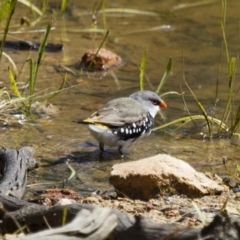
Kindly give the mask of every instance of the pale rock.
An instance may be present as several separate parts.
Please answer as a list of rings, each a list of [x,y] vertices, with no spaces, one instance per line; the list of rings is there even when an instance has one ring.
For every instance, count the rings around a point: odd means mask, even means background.
[[[55,205],[59,206],[63,206],[72,204],[76,203],[76,201],[72,199],[62,198],[63,199],[59,199],[59,200]]]
[[[147,200],[155,197],[158,195],[162,195],[183,194],[191,198],[212,194],[219,194],[227,189],[215,181],[209,178],[202,173],[198,172],[187,163],[183,161],[165,154],[159,154],[159,155],[136,161],[128,162],[114,165],[110,177],[110,183],[113,184],[116,190],[126,196],[135,199]]]

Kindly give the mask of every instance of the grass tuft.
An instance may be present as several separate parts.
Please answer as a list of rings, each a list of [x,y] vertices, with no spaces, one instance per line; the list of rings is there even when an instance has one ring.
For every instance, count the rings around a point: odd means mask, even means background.
[[[162,88],[165,84],[167,79],[171,73],[173,64],[172,59],[173,58],[170,58],[165,71],[160,82],[158,87],[156,91],[158,94],[159,94]]]
[[[68,1],[66,0],[61,0],[61,14],[63,15],[66,9],[66,6]]]
[[[27,109],[26,109],[29,114],[30,112],[30,111],[32,103],[32,99],[33,95],[34,95],[36,82],[40,65],[45,48],[47,42],[48,36],[51,30],[52,25],[50,22],[47,27],[42,41],[39,48],[38,53],[37,60],[35,63],[31,58],[29,61],[30,72],[29,87],[29,93],[30,98],[28,98]]]
[[[235,172],[232,172],[232,171],[228,169],[227,165],[227,161],[224,157],[223,160],[223,164],[225,168],[225,170],[230,177],[231,177],[239,183],[240,183],[240,165],[238,164],[236,164],[236,168]]]
[[[0,11],[0,23],[7,14],[7,17],[5,26],[3,36],[1,41],[0,56],[0,60],[1,62],[1,58],[7,35],[11,19],[15,10],[15,8],[17,0],[5,0]]]
[[[184,78],[184,81],[189,90],[194,98],[201,112],[204,117],[205,120],[207,124],[209,137],[210,139],[212,136],[212,127],[209,120],[209,117],[206,111],[200,101],[198,101],[198,100],[194,93]]]

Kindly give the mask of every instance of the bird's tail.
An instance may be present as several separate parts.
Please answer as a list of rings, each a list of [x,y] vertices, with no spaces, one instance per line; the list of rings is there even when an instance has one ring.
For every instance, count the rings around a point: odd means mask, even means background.
[[[78,120],[72,121],[78,124],[82,124],[86,125],[90,123],[88,122],[87,122],[84,120],[80,120],[82,119]]]
[[[73,121],[79,124],[90,125],[88,124],[93,125],[94,125],[98,126],[102,128],[109,129],[111,128],[111,126],[105,125],[101,123],[98,123],[93,121],[89,118],[84,120],[79,120]]]
[[[77,120],[77,123],[82,124],[95,124],[93,125],[99,124],[98,121],[95,121],[99,118],[97,117],[89,117],[91,118],[87,118],[83,120]]]

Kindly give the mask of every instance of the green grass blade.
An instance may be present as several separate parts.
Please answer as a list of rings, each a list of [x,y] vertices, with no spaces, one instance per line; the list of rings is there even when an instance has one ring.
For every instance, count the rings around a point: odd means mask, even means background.
[[[180,96],[184,94],[184,92],[180,93],[179,93],[175,91],[168,91],[170,92],[166,92],[162,94],[161,93],[161,97],[169,95],[179,95]]]
[[[108,30],[105,35],[103,40],[100,45],[95,55],[96,56],[104,44],[108,36],[109,32],[109,30]]]
[[[231,126],[233,126],[234,122],[234,91],[235,72],[236,66],[236,58],[234,57],[232,57],[229,63],[229,103],[230,109],[229,107],[231,118]]]
[[[93,28],[79,29],[73,28],[69,28],[68,27],[67,32],[74,33],[99,33],[104,35],[104,33],[105,35],[107,31],[105,29],[97,28]]]
[[[102,42],[101,43],[96,53],[95,54],[94,58],[93,59],[90,63],[87,69],[87,70],[91,69],[92,64],[93,64],[98,53],[102,47],[106,40],[108,36],[109,32],[110,31],[107,31]]]
[[[69,176],[68,181],[70,181],[76,174],[76,170],[68,163],[67,167],[68,165],[68,167],[71,171],[71,175]]]
[[[7,59],[11,65],[15,76],[19,75],[18,74],[18,71],[16,66],[13,60],[9,55],[4,52],[2,52],[2,55],[7,58]]]
[[[226,159],[225,161],[223,157],[223,164],[225,168],[225,169],[229,176],[230,176],[239,183],[240,183],[240,179],[238,175],[237,175],[227,168],[226,161]]]
[[[202,6],[216,2],[218,1],[216,0],[205,0],[201,1],[194,1],[187,3],[181,3],[176,5],[172,8],[173,10],[174,11],[181,10],[185,9],[190,8],[201,6]]]
[[[234,57],[232,57],[231,60],[228,65],[229,81],[229,89],[232,88],[233,84],[234,77],[236,64],[236,58]]]
[[[139,80],[140,78],[140,89],[141,91],[144,90],[144,80],[145,70],[146,62],[147,58],[148,50],[146,50],[141,60],[140,67]]]
[[[1,4],[0,13],[0,24],[1,22],[4,18],[10,11],[11,7],[11,1],[6,0]]]
[[[233,96],[233,88],[234,78],[236,63],[236,58],[231,58],[231,60],[228,64],[228,74],[229,78],[228,87],[228,94],[226,106],[224,110],[224,112],[222,118],[222,122],[225,121],[226,123],[227,119],[225,119],[227,115],[227,113],[231,107]],[[233,125],[232,123],[231,125]]]
[[[229,62],[229,54],[227,42],[226,37],[225,30],[226,14],[226,6],[227,2],[226,0],[222,0],[222,11],[221,22],[221,26],[223,37],[223,38],[225,49],[227,61],[228,64]]]
[[[159,85],[156,91],[158,93],[159,95],[159,93],[166,82],[166,81],[169,76],[171,72],[173,63],[172,64],[172,59],[170,58],[165,71],[163,75]]]
[[[57,92],[56,90],[52,95],[52,96],[49,97],[46,101],[48,102],[58,95],[59,93],[63,88],[64,87],[67,80],[67,72],[64,76],[64,78],[61,85],[60,86]]]
[[[240,120],[240,106],[239,104],[235,119],[235,121],[231,129],[232,134],[233,133],[237,132],[239,126]]]
[[[29,90],[28,107],[28,111],[30,110],[32,102],[32,98],[34,94],[34,91],[38,74],[38,73],[42,58],[45,48],[47,41],[48,36],[51,30],[51,24],[48,24],[42,41],[39,48],[38,53],[37,60],[35,64],[32,59],[29,60],[30,66],[30,73],[29,86]]]
[[[5,11],[9,12],[6,22],[4,30],[4,34],[3,34],[1,42],[0,55],[0,61],[1,59],[2,53],[5,43],[5,42],[7,35],[11,19],[14,12],[17,0],[8,0],[10,1],[5,1],[3,7],[4,5],[5,9],[4,11]],[[6,12],[5,12],[2,17],[3,17],[5,13],[6,15]]]
[[[104,29],[107,29],[106,12],[105,14],[106,4],[106,0],[102,0],[101,5],[102,14],[103,22]]]
[[[21,97],[22,97],[20,93],[16,83],[15,78],[12,73],[11,69],[8,67],[8,76],[10,81],[11,87],[11,88],[16,96],[20,98]]]
[[[98,19],[97,21],[98,14],[102,6],[102,0],[101,2],[95,1],[93,6],[91,15],[92,21],[91,28],[94,29],[98,29]],[[93,38],[96,38],[96,34],[94,34]]]
[[[48,36],[51,30],[51,24],[48,24],[47,28],[42,41],[39,48],[38,53],[38,55],[36,63],[34,64],[34,68],[32,74],[31,73],[30,86],[30,90],[29,95],[33,95],[35,86],[38,73],[40,65],[45,48],[47,41]]]
[[[22,0],[17,0],[18,2],[23,4],[28,7],[35,12],[40,16],[44,15],[43,14],[43,13],[37,6],[32,3],[32,1]]]
[[[61,14],[64,14],[65,10],[66,10],[67,0],[62,0],[61,3]]]
[[[29,80],[30,78],[29,83],[29,95],[32,95],[33,89],[33,85],[34,71],[34,67],[33,60],[31,59],[27,60],[29,61],[29,68],[30,72],[30,76]]]
[[[225,201],[220,210],[219,211],[219,212],[226,213],[227,209],[226,209],[228,201],[229,201],[229,196],[228,196]]]
[[[120,13],[122,17],[123,14],[128,14],[143,15],[147,16],[158,17],[159,15],[160,14],[152,11],[144,11],[135,9],[123,8],[106,8],[105,10],[104,8],[104,12],[107,13],[113,13],[115,14]],[[79,16],[89,15],[90,14],[83,11],[82,13],[79,13]],[[99,9],[98,13],[102,13],[103,10],[100,10]]]
[[[36,80],[39,68],[42,58],[45,48],[45,47],[47,43],[48,36],[51,30],[52,24],[53,23],[51,23],[47,25],[46,31],[45,33],[42,41],[39,48],[37,61],[36,64],[35,73],[34,71],[35,77],[34,75],[35,79],[36,82]],[[35,83],[34,81],[34,85]]]
[[[217,73],[216,83],[215,94],[215,98],[214,109],[218,108],[217,107],[217,104],[219,100],[218,98],[219,92],[219,80],[220,72],[221,58],[222,54],[222,50],[221,48],[220,54]],[[215,110],[213,115],[214,116],[215,114]]]
[[[178,124],[180,123],[182,126],[190,122],[198,120],[205,120],[205,116],[201,115],[191,115],[191,116],[180,118],[175,120],[162,125],[154,128],[153,127],[153,131],[156,131],[173,125]],[[218,126],[221,126],[221,129],[228,131],[228,127],[224,124],[218,119],[211,116],[207,116],[209,122]]]
[[[64,208],[63,213],[62,222],[62,226],[64,226],[67,222],[67,215],[68,211],[68,207],[67,204]]]
[[[236,166],[238,177],[240,173],[240,165],[238,163]]]
[[[130,35],[134,34],[143,33],[147,34],[147,32],[151,32],[156,31],[156,32],[163,31],[167,31],[171,29],[171,26],[169,25],[162,24],[164,25],[159,25],[154,27],[142,28],[139,29],[135,28],[137,29],[132,29],[128,31],[127,30],[123,31],[117,35],[119,36],[123,36]]]
[[[205,226],[207,222],[206,223],[206,218],[203,213],[200,209],[198,205],[193,201],[192,200],[192,204],[197,212],[200,219],[203,225],[204,226]]]
[[[32,100],[33,95],[31,94],[33,90],[32,91],[33,87],[33,80],[31,79],[34,79],[34,64],[32,59],[30,59],[28,60],[29,64],[29,70],[30,74],[29,79],[28,96],[25,96],[25,102],[24,100],[23,104],[25,108],[25,111],[24,112],[26,113],[30,111]]]
[[[41,0],[41,11],[42,13],[45,12],[45,11],[47,7],[47,0]]]
[[[200,110],[206,121],[208,129],[209,136],[211,139],[212,135],[212,128],[207,114],[203,106],[198,100],[194,93],[184,78],[184,81],[189,90],[194,98]]]

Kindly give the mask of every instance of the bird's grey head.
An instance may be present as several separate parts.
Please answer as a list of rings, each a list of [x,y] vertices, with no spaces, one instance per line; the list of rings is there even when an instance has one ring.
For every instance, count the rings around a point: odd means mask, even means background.
[[[160,109],[160,107],[163,108],[167,107],[166,103],[159,97],[159,95],[152,91],[146,90],[142,91],[139,91],[134,93],[129,97],[135,100],[146,110],[150,113],[153,118],[154,118],[157,113]]]

